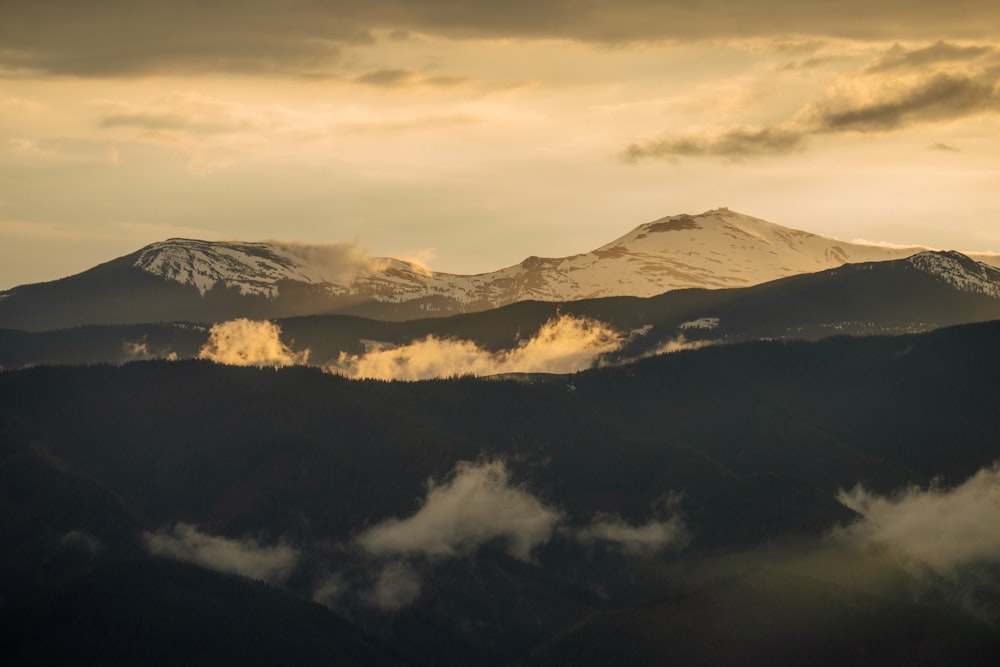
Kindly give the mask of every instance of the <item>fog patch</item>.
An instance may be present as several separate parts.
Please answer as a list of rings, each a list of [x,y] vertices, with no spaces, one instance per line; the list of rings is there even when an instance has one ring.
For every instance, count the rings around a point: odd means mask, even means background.
[[[313,592],[312,596],[312,600],[317,603],[330,607],[335,600],[348,591],[348,585],[340,574],[334,574],[328,574],[317,586]]]
[[[388,564],[382,569],[372,589],[365,594],[365,599],[371,604],[381,609],[389,611],[395,611],[412,603],[418,596],[422,588],[422,581],[420,576],[410,564],[404,561],[396,561]]]
[[[104,550],[104,544],[96,537],[84,530],[74,530],[63,535],[59,542],[61,546],[78,548],[93,556]]]
[[[177,353],[168,349],[159,350],[151,347],[144,336],[141,340],[135,341],[124,341],[122,347],[122,357],[124,362],[133,361],[159,359],[163,359],[171,361],[176,361],[178,357]]]
[[[846,506],[862,515],[863,519],[838,531],[833,537],[851,541],[863,547],[898,558],[908,565],[946,575],[954,574],[957,569],[967,565],[1000,563],[1000,462],[981,470],[961,485],[949,490],[934,487],[924,490],[913,487],[893,497],[880,496],[869,492],[859,485],[848,491],[840,491],[837,498]]]
[[[652,556],[668,548],[681,549],[689,543],[690,537],[682,520],[678,515],[665,521],[651,520],[644,524],[637,526],[630,525],[618,516],[599,514],[585,527],[576,531],[574,535],[576,540],[586,544],[590,544],[602,542],[612,545],[627,555],[646,557]]]
[[[360,355],[341,354],[338,361],[327,369],[347,377],[411,381],[469,375],[482,376],[509,373],[572,373],[592,367],[602,354],[618,350],[626,340],[621,334],[604,323],[594,320],[561,315],[546,322],[534,336],[513,349],[491,352],[468,340],[443,339],[433,336],[400,347],[375,349]]]
[[[522,561],[530,561],[535,548],[549,541],[557,524],[562,520],[562,513],[546,505],[522,486],[512,484],[509,471],[502,460],[481,463],[459,462],[450,478],[442,484],[428,479],[425,501],[417,512],[405,519],[387,519],[367,530],[355,539],[355,545],[366,555],[380,560],[379,573],[373,587],[363,595],[368,603],[385,610],[396,610],[411,603],[420,593],[422,581],[416,567],[419,562],[437,562],[448,559],[471,556],[487,543],[499,543],[508,555]]]
[[[654,349],[648,356],[656,356],[690,350],[694,350],[717,344],[717,341],[709,340],[703,340],[689,341],[682,333],[675,337],[667,340]]]
[[[276,367],[306,364],[310,353],[308,349],[302,352],[294,352],[280,340],[281,329],[277,324],[267,321],[257,321],[243,318],[214,324],[209,331],[209,339],[198,354],[198,359],[206,359],[223,364],[241,366]]]
[[[561,516],[560,512],[548,507],[523,487],[511,484],[509,471],[502,461],[474,463],[464,461],[457,464],[453,477],[441,485],[429,479],[426,498],[421,508],[408,519],[388,519],[366,531],[357,538],[358,545],[371,555],[387,557],[404,557],[449,558],[471,554],[488,541],[502,540],[508,554],[522,561],[529,561],[532,549],[548,540]]]
[[[288,579],[298,562],[301,554],[297,549],[285,544],[263,546],[251,538],[233,539],[209,535],[201,532],[193,525],[178,522],[171,530],[144,533],[145,548],[151,554],[197,565],[221,573],[238,575],[271,583],[281,583]]]

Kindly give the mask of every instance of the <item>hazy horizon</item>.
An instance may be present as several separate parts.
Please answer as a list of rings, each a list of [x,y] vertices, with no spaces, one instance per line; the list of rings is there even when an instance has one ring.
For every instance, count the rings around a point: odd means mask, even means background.
[[[315,243],[355,242],[373,255],[415,260],[436,271],[469,274],[510,266],[530,255],[559,257],[593,250],[646,221],[723,206],[791,228],[836,238],[982,252],[999,251],[1000,57],[1000,7],[988,2],[845,2],[819,8],[784,2],[561,3],[401,2],[268,3],[250,0],[210,9],[195,3],[148,2],[124,12],[111,0],[79,5],[59,0],[43,6],[6,2],[0,33],[0,128],[0,289],[67,276],[169,237],[239,240],[281,239]]]

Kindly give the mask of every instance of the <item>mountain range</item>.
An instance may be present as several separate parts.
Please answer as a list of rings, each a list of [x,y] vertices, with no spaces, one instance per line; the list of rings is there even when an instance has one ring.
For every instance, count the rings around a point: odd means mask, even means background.
[[[769,339],[817,340],[831,335],[868,335],[914,333],[957,324],[1000,319],[1000,270],[957,253],[925,251],[904,259],[859,263],[780,279],[750,287],[714,289],[681,289],[650,297],[609,297],[560,302],[524,301],[481,312],[394,322],[348,315],[311,315],[276,320],[283,343],[294,353],[308,353],[308,364],[334,367],[342,355],[363,355],[374,347],[389,348],[411,345],[428,337],[474,344],[485,353],[515,349],[538,336],[545,325],[565,317],[599,323],[622,336],[621,344],[603,354],[603,363],[619,363],[665,349],[672,350],[692,346]],[[0,367],[9,369],[41,364],[121,363],[136,359],[197,357],[209,342],[212,327],[202,323],[175,322],[113,325],[92,325],[47,331],[0,330]]]
[[[167,240],[63,280],[14,288],[0,295],[0,611],[0,655],[11,665],[327,665],[995,665],[1000,663],[1000,443],[1000,347],[1000,272],[995,257],[842,243],[722,210],[649,222],[596,251],[563,259],[532,259],[491,274],[453,277],[398,260],[369,258],[352,246]]]
[[[850,243],[784,227],[722,208],[697,215],[676,215],[643,224],[619,238],[588,253],[562,258],[529,257],[519,264],[490,273],[461,275],[434,272],[413,263],[391,258],[370,258],[348,244],[320,246],[278,242],[210,242],[175,238],[159,242],[79,274],[51,282],[20,286],[0,293],[0,328],[38,331],[92,324],[128,324],[175,321],[216,322],[239,317],[270,319],[307,315],[352,314],[386,320],[402,320],[481,311],[527,300],[562,302],[613,296],[647,297],[684,288],[720,289],[751,286],[784,277],[834,268],[844,264],[901,259],[925,250]],[[973,255],[974,259],[1000,266],[999,255]]]

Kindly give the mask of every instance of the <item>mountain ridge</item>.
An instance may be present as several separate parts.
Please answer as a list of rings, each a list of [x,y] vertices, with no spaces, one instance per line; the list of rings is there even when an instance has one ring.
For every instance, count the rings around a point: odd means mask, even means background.
[[[525,300],[560,302],[614,296],[648,297],[678,289],[746,287],[789,276],[835,268],[848,263],[902,259],[927,250],[917,246],[901,248],[843,242],[720,208],[697,215],[672,215],[643,224],[593,251],[560,258],[530,256],[516,265],[485,273],[466,275],[432,271],[414,263],[387,257],[369,257],[352,244],[311,245],[280,241],[250,242],[168,239],[62,280],[16,287],[0,294],[0,327],[39,330],[91,324],[123,324],[172,320],[215,321],[237,317],[273,318],[340,313],[395,320],[481,311]],[[1000,265],[1000,256],[976,255]]]

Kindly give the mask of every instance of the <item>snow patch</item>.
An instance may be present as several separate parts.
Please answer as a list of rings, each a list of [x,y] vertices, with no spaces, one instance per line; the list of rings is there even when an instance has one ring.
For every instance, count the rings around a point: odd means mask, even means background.
[[[715,329],[719,326],[720,318],[716,317],[704,317],[685,322],[679,325],[679,328],[683,330],[699,329],[706,330],[711,330]]]
[[[1000,298],[1000,271],[980,262],[975,261],[957,252],[924,252],[909,258],[909,264],[926,273],[940,278],[960,291],[983,294],[995,298]]]

